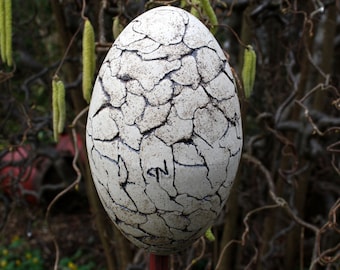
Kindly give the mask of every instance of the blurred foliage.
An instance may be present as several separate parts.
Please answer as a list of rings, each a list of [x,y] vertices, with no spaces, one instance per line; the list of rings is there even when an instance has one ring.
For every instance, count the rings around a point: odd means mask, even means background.
[[[15,236],[8,247],[0,246],[0,270],[12,270],[16,269],[19,270],[23,269],[32,270],[40,270],[44,269],[43,266],[43,260],[41,254],[39,250],[30,250],[24,242],[23,240],[16,236]]]
[[[0,270],[41,270],[46,269],[46,265],[40,249],[36,248],[32,248],[28,242],[21,238],[16,235],[11,241],[8,246],[4,246],[0,245]],[[81,258],[85,256],[80,249],[70,257],[64,257],[60,260],[59,267],[60,270],[87,270],[98,269],[93,261],[88,262],[84,262]]]

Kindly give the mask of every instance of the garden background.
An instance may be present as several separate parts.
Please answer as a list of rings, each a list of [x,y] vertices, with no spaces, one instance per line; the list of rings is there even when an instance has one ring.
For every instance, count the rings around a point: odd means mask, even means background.
[[[218,19],[216,38],[225,50],[238,82],[243,117],[244,135],[244,147],[240,168],[226,207],[212,229],[216,239],[212,243],[203,237],[188,250],[170,257],[170,269],[340,269],[340,230],[338,221],[340,210],[340,72],[340,1],[299,0],[213,0],[211,4]],[[101,207],[91,179],[84,144],[87,105],[82,94],[82,33],[85,15],[91,22],[95,31],[97,72],[118,31],[145,10],[162,5],[182,6],[189,11],[201,1],[157,1],[129,0],[125,1],[37,0],[22,1],[12,0],[12,31],[13,65],[0,61],[0,269],[109,269],[148,269],[148,254],[132,246],[112,224]],[[52,79],[56,74],[65,83],[67,116],[65,129],[57,144],[53,139],[52,118]],[[241,72],[245,47],[248,43],[254,48],[257,58],[255,86],[249,98],[243,96]],[[211,23],[204,12],[199,11],[200,18],[209,28]]]

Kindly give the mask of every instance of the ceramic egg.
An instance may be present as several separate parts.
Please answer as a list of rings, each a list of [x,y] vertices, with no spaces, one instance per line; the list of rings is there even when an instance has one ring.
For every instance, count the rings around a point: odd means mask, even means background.
[[[198,19],[182,9],[168,6],[163,6],[149,10],[133,20],[123,31],[115,41],[102,64],[95,83],[90,105],[86,130],[87,149],[93,180],[103,206],[114,223],[130,241],[137,246],[155,254],[166,255],[185,249],[204,234],[207,229],[213,225],[225,204],[238,168],[242,147],[242,128],[240,110],[235,83],[230,67],[223,51],[214,37]]]

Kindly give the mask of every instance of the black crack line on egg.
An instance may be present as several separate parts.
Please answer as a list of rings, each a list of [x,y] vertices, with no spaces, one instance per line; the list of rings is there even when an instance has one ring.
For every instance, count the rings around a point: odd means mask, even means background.
[[[109,139],[105,139],[93,138],[93,141],[102,142],[112,142],[116,140],[116,139],[120,137],[119,131],[115,136]]]
[[[228,149],[230,152],[230,157],[234,157],[239,155],[241,151],[241,147],[240,147],[235,151],[237,152],[232,153],[230,149]]]
[[[181,63],[179,67],[171,70],[165,73],[164,73],[163,77],[160,78],[153,86],[150,90],[146,90],[145,88],[142,89],[146,92],[152,93],[150,92],[154,91],[155,87],[159,86],[161,82],[165,79],[169,79],[173,84],[173,91],[174,89],[174,84],[175,82],[170,78],[172,73],[181,69],[182,65],[181,59],[177,60],[172,60],[175,61],[180,61],[180,63]],[[155,59],[153,60],[148,60],[151,61],[157,61],[162,59]],[[149,104],[150,104],[146,96],[143,95],[146,99],[148,103]],[[138,81],[137,78],[136,80]],[[165,104],[168,102],[164,103]],[[172,62],[171,60],[170,62]],[[160,105],[162,105],[161,103]],[[152,106],[151,104],[150,106]]]
[[[203,200],[210,203],[211,205],[210,209],[216,213],[217,214],[219,213],[213,209],[213,205],[211,201],[212,201],[212,197],[217,196],[219,200],[218,206],[219,205],[222,203],[222,202],[219,196],[215,193],[213,194],[211,194],[206,196],[201,200]],[[223,181],[220,185],[219,187],[222,186],[225,181]],[[216,189],[219,190],[219,189],[220,188]]]
[[[143,39],[137,40],[132,42],[127,45],[121,45],[117,44],[117,48],[123,52],[127,51],[136,53],[136,55],[141,56],[141,54],[145,54],[152,53],[159,49],[159,47],[162,45],[151,38],[147,36],[146,35]],[[149,52],[143,52],[139,50],[141,49],[134,48],[134,44],[138,43],[139,42],[143,40],[150,40],[154,42],[156,46],[156,48]],[[136,32],[135,30],[134,32]],[[138,48],[138,45],[137,46]]]
[[[171,75],[177,71],[179,71],[183,66],[182,62],[184,57],[188,56],[192,56],[192,53],[190,53],[182,55],[180,59],[179,60],[181,63],[180,68],[179,68],[176,70],[174,70],[170,71],[167,77],[173,84],[174,85],[176,84],[185,87],[189,87],[195,90],[202,84],[202,77],[197,68],[197,63],[195,58],[196,66],[195,64],[196,69],[199,79],[199,80],[196,87],[195,88],[193,83],[183,84],[176,82],[172,77],[171,79]]]
[[[177,164],[184,167],[191,168],[206,168],[207,170],[205,177],[208,181],[210,185],[210,188],[213,189],[213,185],[211,180],[210,180],[208,176],[209,174],[209,167],[204,157],[199,153],[199,154],[202,158],[204,160],[204,164],[185,164],[175,161],[174,160],[174,164]],[[177,192],[177,196],[185,194],[185,195],[189,196],[198,200],[200,200],[203,198],[192,196],[194,195],[189,195],[189,194],[184,192],[182,193],[178,192],[177,188],[176,187],[176,181],[174,181],[174,186]],[[176,166],[174,166],[174,175],[176,175]],[[177,178],[175,177],[174,177],[175,179]],[[178,203],[177,200],[176,203]],[[174,199],[175,201],[175,198]]]
[[[117,163],[118,169],[118,177],[122,176],[121,175],[121,171],[122,169],[120,164],[121,164],[122,161],[122,165],[123,169],[126,173],[126,176],[123,182],[120,183],[120,186],[125,188],[125,187],[127,183],[128,178],[129,180],[129,172],[126,166],[126,164],[123,157],[119,154],[118,155],[118,159],[116,165]]]
[[[194,142],[193,145],[194,145],[199,156],[203,159],[204,163],[203,163],[207,170],[206,177],[207,181],[208,180],[212,190],[213,187],[213,184],[211,180],[210,180],[208,176],[210,172],[210,169],[207,161],[204,155],[205,154],[200,151],[199,151],[198,147]],[[213,146],[209,144],[206,140],[196,133],[194,132],[193,134],[204,141],[210,148],[213,148]]]
[[[234,83],[234,82],[224,70],[225,69],[225,65],[228,64],[227,60],[225,59],[221,59],[217,53],[214,49],[209,47],[206,45],[195,48],[190,48],[182,39],[182,41],[188,49],[192,50],[186,53],[182,54],[180,58],[181,64],[179,69],[170,71],[166,76],[168,76],[170,80],[176,83],[173,79],[170,78],[172,74],[173,73],[179,70],[182,66],[182,61],[185,56],[192,56],[195,60],[196,64],[196,68],[198,65],[197,52],[201,49],[206,48],[211,50],[214,51],[220,60],[220,65],[219,70],[215,76],[210,80],[206,82],[203,82],[203,78],[198,69],[197,68],[197,73],[199,76],[199,81],[197,85],[199,85],[197,87],[206,85],[217,77],[218,77],[221,72],[225,73],[230,80]],[[179,85],[191,87],[194,86],[191,84],[179,84]]]
[[[130,210],[132,209],[127,208],[128,210],[133,212],[138,213],[140,212],[138,207],[136,203],[127,191],[126,188],[127,182],[123,182],[125,183],[120,183],[120,186],[123,191],[124,191],[127,196],[131,201],[133,204],[135,208],[136,209],[137,209],[136,211]]]
[[[94,145],[93,145],[90,151],[91,159],[93,163],[94,167],[95,165],[96,170],[99,170],[97,165],[95,161],[92,157],[94,156],[93,152],[96,152],[100,157],[101,159],[102,155],[97,149],[96,149]]]
[[[188,217],[190,221],[191,224],[192,222],[192,221],[189,216],[194,214],[196,213],[200,213],[202,211],[209,211],[205,209],[196,209],[195,211],[191,212],[188,216]],[[194,232],[199,233],[201,229],[205,227],[207,225],[203,225],[197,230],[193,230],[193,231],[188,229],[189,232]],[[206,220],[206,224],[207,223],[211,222],[210,218],[209,220]],[[190,226],[189,224],[188,227]]]
[[[158,104],[160,105],[152,105],[149,101],[147,97],[143,94],[141,95],[144,97],[146,106],[150,106],[155,107],[164,105],[168,103],[170,103],[171,106],[169,112],[170,113],[174,106],[172,105],[175,105],[174,98],[181,94],[181,91],[178,91],[180,92],[176,94],[175,92],[176,86],[184,87],[189,86],[187,87],[191,87],[191,85],[184,85],[177,82],[170,78],[172,77],[170,76],[162,78],[156,85],[155,83],[154,87],[149,91],[146,91],[150,93],[154,91],[155,91],[155,87],[160,85],[159,84],[165,79],[168,79],[171,83],[172,90],[172,94],[170,98],[166,101],[163,103]],[[168,74],[171,75],[171,73],[176,71],[176,70],[168,72],[170,73]],[[177,110],[176,113],[177,117],[178,116],[177,114]]]
[[[101,89],[104,94],[104,95],[106,98],[108,103],[110,102],[111,98],[110,94],[106,91],[104,86],[103,83],[103,78],[100,76],[98,76],[98,81],[100,85]]]
[[[166,57],[159,57],[152,59],[144,59],[143,56],[147,53],[143,53],[136,49],[133,49],[125,48],[123,49],[122,50],[122,55],[126,52],[132,53],[136,56],[143,62],[151,62],[155,61],[164,60],[170,63],[177,61],[181,60],[179,59],[168,60]],[[187,53],[179,56],[181,56],[181,58],[186,55],[190,55],[190,53]],[[117,75],[119,72],[118,70]],[[174,45],[176,45],[175,43]],[[171,46],[170,44],[169,46]]]
[[[171,63],[172,62],[177,61],[181,61],[181,65],[177,68],[171,70],[164,74],[164,76],[157,81],[154,85],[150,92],[154,89],[155,86],[159,85],[160,82],[166,78],[168,78],[172,81],[173,81],[170,77],[171,74],[181,69],[182,65],[182,59],[186,56],[193,56],[196,62],[196,67],[197,65],[197,51],[203,48],[206,48],[211,50],[215,52],[217,56],[219,56],[218,55],[215,50],[207,46],[203,46],[196,48],[191,48],[186,44],[182,41],[178,43],[178,44],[182,42],[191,50],[187,53],[181,54],[179,59],[175,59],[171,61],[168,61],[167,57],[160,57],[153,59],[143,59],[142,54],[137,50],[133,50],[125,48],[126,49],[122,49],[123,53],[126,51],[126,52],[130,52],[135,53],[135,55],[139,57],[143,62],[165,60]],[[133,78],[130,74],[124,74],[120,76],[117,76],[117,78],[122,80],[123,81],[127,81],[133,79],[138,80],[137,78]],[[221,60],[220,67],[220,71],[215,76],[212,80],[216,78],[224,68],[226,60]],[[199,70],[197,70],[199,77],[200,75],[200,80],[198,84],[199,86],[202,82],[202,76],[199,72]],[[186,85],[182,85],[185,86],[193,86],[190,84]],[[175,44],[167,45],[169,46],[173,45],[177,45],[177,43]],[[118,70],[117,75],[119,72]],[[206,82],[207,83],[211,81]],[[143,89],[146,91],[144,88]]]
[[[218,104],[224,101],[227,101],[232,99],[235,95],[231,95],[230,97],[226,98],[217,99],[217,98],[213,96],[208,92],[206,88],[207,88],[208,83],[210,83],[210,81],[206,83],[202,83],[201,85],[204,91],[210,99],[212,105],[216,107],[218,106]],[[223,111],[221,112],[224,114],[226,114]]]
[[[141,209],[137,208],[138,209],[140,210],[138,211],[146,215],[151,214],[157,213],[158,210],[155,204],[147,194],[146,191],[146,185],[142,187],[143,189],[143,195],[148,198],[149,202],[152,203],[153,207],[154,205],[155,210],[151,212],[144,213],[142,207]]]
[[[226,71],[226,69],[225,71],[227,64],[229,67],[230,68],[231,68],[228,62],[229,61],[225,61],[224,63],[224,67],[222,71],[228,78],[233,84],[234,86],[235,84],[235,79],[234,77],[230,77],[230,76]],[[235,95],[236,93],[236,86],[235,88]]]
[[[132,200],[131,200],[136,210],[133,210],[124,205],[121,204],[116,201],[112,196],[109,189],[108,185],[104,185],[98,178],[97,181],[104,189],[112,202],[112,204],[116,206],[125,211],[130,212],[135,214],[139,214],[143,216],[144,215],[145,217],[145,214],[139,212],[137,207],[136,206],[135,202]],[[129,198],[130,199],[131,199],[128,193],[124,190],[124,191]],[[119,219],[115,213],[115,216],[116,220]],[[107,205],[108,208],[112,209],[112,206],[109,206]],[[103,201],[105,201],[104,198]],[[126,224],[128,224],[127,222]]]
[[[211,191],[214,187],[213,182],[209,177],[210,170],[209,167],[208,167],[206,175],[206,181],[207,179],[210,185]]]
[[[214,48],[210,47],[209,48],[209,43],[213,42],[214,43],[216,42],[212,40],[211,40],[207,42],[206,45],[201,46],[196,48],[192,48],[191,49],[193,49],[193,51],[191,55],[195,57],[195,59],[197,59],[197,55],[198,51],[205,48],[206,49],[213,51],[219,59],[221,64],[221,70],[224,70],[225,66],[225,63],[228,63],[226,59],[224,58],[222,59]],[[190,47],[187,45],[185,46],[188,46],[190,48]]]
[[[157,81],[153,84],[153,87],[149,90],[145,89],[138,79],[133,76],[133,74],[125,74],[119,75],[119,71],[118,71],[116,76],[115,77],[125,83],[131,80],[135,80],[138,81],[143,91],[148,92],[152,92],[156,86],[157,86],[161,83],[160,82],[167,78],[170,79],[170,75],[174,72],[178,70],[182,67],[181,56],[181,58],[170,61],[169,62],[166,58],[165,60],[170,63],[179,61],[180,63],[179,67],[173,68],[169,70],[170,71],[164,73],[162,77],[158,79],[157,77]],[[139,51],[135,50],[129,50],[127,49],[123,51],[131,52],[135,53],[136,56],[140,58],[142,62],[147,62],[162,61],[163,59],[161,58],[152,59],[148,60],[144,60],[137,52]],[[128,93],[129,92],[130,92],[127,87],[126,89]]]
[[[133,24],[132,27],[131,27],[134,32],[145,36],[144,38],[147,38],[161,45],[176,45],[182,43],[183,38],[186,31],[186,27],[187,23],[186,23],[184,18],[183,18],[182,14],[181,14],[177,12],[175,13],[179,14],[182,18],[183,20],[184,30],[184,34],[182,36],[180,41],[175,43],[168,44],[162,43],[160,43],[152,38],[148,35],[146,33],[140,32],[139,31],[135,29],[135,25]],[[141,22],[138,20],[134,20],[133,23],[138,22],[139,23]]]
[[[126,87],[126,83],[132,80],[134,80],[138,81],[139,80],[133,77],[129,74],[125,73],[123,74],[119,74],[120,68],[119,69],[119,70],[115,76],[113,76],[113,77],[118,79],[125,84],[125,88]],[[141,84],[140,84],[143,89],[144,91],[144,89]]]
[[[156,212],[157,217],[161,219],[164,223],[164,224],[168,229],[171,228],[173,228],[167,224],[165,218],[161,215],[163,214],[157,213]],[[172,232],[169,230],[170,235],[171,234],[170,238],[168,237],[164,237],[170,239],[172,239],[174,237]],[[156,234],[155,236],[157,236]],[[170,212],[171,214],[171,211]]]
[[[95,161],[92,157],[93,157],[93,152],[97,152],[99,155],[100,157],[101,155],[97,149],[96,149],[94,145],[93,145],[90,150],[89,153],[90,151],[89,160],[90,158],[92,162],[94,167],[95,167],[97,171],[98,169],[97,165]]]
[[[202,167],[206,168],[206,165],[202,164],[187,164],[176,161],[174,161],[174,164],[177,164],[184,167],[193,168],[204,168]]]
[[[236,137],[238,140],[242,140],[242,131],[240,132],[241,127],[240,120],[240,115],[235,112],[234,115],[234,117],[230,118],[229,118],[224,115],[224,116],[228,121],[228,128],[224,134],[222,135],[220,139],[228,132],[229,128],[235,128],[236,130]],[[221,111],[223,112],[222,108]]]
[[[118,125],[118,132],[113,138],[109,139],[105,139],[93,138],[93,136],[88,133],[87,133],[90,138],[91,136],[92,142],[96,141],[101,142],[110,142],[117,141],[122,144],[129,148],[132,151],[138,153],[140,149],[141,141],[138,143],[138,147],[136,148],[135,148],[126,142],[120,135],[120,128]],[[101,154],[99,151],[96,152],[100,153],[98,154],[104,157],[108,158],[110,158],[106,156]],[[135,124],[133,125],[128,125],[130,126],[134,126],[138,129],[139,129],[137,125]],[[95,146],[92,147],[95,148]]]
[[[194,131],[193,131],[193,135],[196,136],[206,143],[210,148],[213,148],[213,146],[205,139]],[[195,125],[193,122],[194,129],[193,130],[195,130]]]
[[[130,93],[128,94],[138,96],[144,99],[145,103],[144,107],[143,105],[143,110],[141,114],[135,118],[133,124],[128,124],[124,122],[125,125],[130,126],[134,126],[138,128],[139,132],[141,132],[140,128],[139,127],[137,122],[136,122],[140,117],[144,116],[146,107],[149,106],[153,106],[148,104],[147,98],[142,95],[135,94],[127,90],[127,93]],[[125,115],[122,108],[124,104],[129,107],[133,107],[133,104],[129,104],[126,99],[118,109],[122,112],[123,117]],[[165,104],[162,104],[159,106],[163,105]]]
[[[206,48],[211,50],[215,52],[218,57],[220,58],[215,49],[206,45],[207,46],[202,46],[198,48],[191,48],[184,42],[184,38],[186,34],[188,24],[189,24],[190,20],[187,18],[186,23],[184,23],[185,29],[184,33],[180,42],[172,44],[166,45],[167,46],[176,45],[182,43],[188,48],[192,50],[191,52],[181,55],[180,58],[181,59],[187,55],[193,55],[197,63],[196,55],[196,53],[199,49],[203,48]],[[143,59],[141,55],[140,54],[141,52],[137,50],[132,50],[122,47],[121,50],[122,52],[127,51],[133,52],[138,56],[140,57],[142,61],[149,61],[162,60],[163,58],[164,57],[160,57],[155,59],[147,60]],[[174,70],[172,70],[165,74],[155,85],[158,85],[160,81],[161,81],[165,78],[170,76],[168,75],[181,68],[183,64],[181,64],[179,68]],[[126,74],[122,77],[127,76],[126,78],[122,78],[123,82],[124,81],[131,79],[131,75]],[[143,33],[140,33],[132,27],[133,31],[140,34],[144,35],[149,38],[152,40],[152,39]],[[226,59],[221,59],[222,62],[227,63]],[[209,40],[208,44],[212,42],[217,43],[213,40]],[[164,45],[166,44],[161,44],[154,40],[153,39],[154,42],[159,44],[160,45]],[[157,47],[153,52],[159,49],[159,47]],[[200,78],[200,80],[199,84],[201,84],[202,78]],[[221,64],[221,66],[225,67],[225,65]],[[143,39],[143,38],[140,39],[136,41],[139,41]],[[200,77],[202,76],[199,73]],[[172,60],[175,61],[177,60]]]
[[[130,224],[123,221],[120,222],[123,223],[127,225],[131,226],[136,229],[147,235],[150,235],[150,233],[139,227],[141,226],[138,225],[146,224],[144,223],[148,222],[148,215],[144,215],[146,216],[146,221],[142,223],[138,223]],[[134,235],[127,233],[129,232],[124,231],[125,234],[128,235],[132,236],[133,238],[139,240],[144,238],[146,236],[133,236]],[[141,242],[143,242],[142,240]]]
[[[176,83],[172,78],[171,80],[171,75],[182,68],[182,59],[186,56],[193,56],[196,62],[196,67],[197,65],[197,51],[203,48],[205,48],[209,49],[213,51],[217,54],[215,50],[207,46],[202,46],[197,48],[193,49],[189,52],[181,55],[179,59],[174,59],[176,60],[169,61],[170,63],[174,61],[180,61],[180,66],[169,71],[164,74],[154,85],[152,89],[147,91],[149,92],[153,91],[155,87],[159,85],[159,83],[165,79],[166,78],[170,80],[174,83]],[[165,58],[161,57],[157,58],[148,60],[144,60],[140,54],[139,56],[139,52],[138,50],[134,50],[124,49],[124,51],[132,52],[136,54],[143,62],[149,62],[162,60]],[[115,76],[122,81],[126,82],[130,80],[138,80],[137,78],[133,78],[132,74],[122,74],[124,75],[119,75]],[[228,61],[224,60],[221,60],[220,67],[220,71],[209,81],[205,82],[205,85],[206,84],[213,80],[220,74],[223,69],[224,71],[225,64]],[[199,71],[198,69],[197,71],[197,72],[200,77],[200,79],[197,86],[202,85],[202,76]],[[180,85],[185,86],[192,86],[192,84],[184,85],[180,84]],[[141,84],[141,86],[145,92],[146,90]],[[228,76],[229,80],[230,78],[227,73],[223,72]],[[186,46],[189,48],[187,45]]]
[[[190,22],[190,20],[188,16],[187,18],[187,22],[185,23],[185,27],[183,36],[181,42],[187,46],[187,47],[191,49],[196,50],[202,47],[197,48],[191,47],[184,41],[184,39],[187,33]],[[211,42],[213,42],[214,44],[215,40],[213,38],[211,39],[206,43],[209,44]],[[208,29],[207,31],[209,31]],[[210,48],[209,46],[208,48]]]
[[[217,78],[222,71],[223,69],[222,63],[220,63],[220,65],[218,69],[219,69],[214,76],[214,77],[207,81],[203,81],[202,74],[201,75],[199,68],[198,70],[199,75],[200,73],[201,81],[204,82],[200,84],[206,83],[204,84],[206,84],[212,81]],[[195,58],[197,65],[198,65],[197,59]]]
[[[228,188],[225,185],[228,179],[226,179],[220,183],[216,189],[216,191],[213,195],[213,196],[217,196],[220,202],[219,203],[220,206],[223,202],[223,200],[219,192],[220,192],[220,190],[222,186]],[[228,176],[228,168],[230,161],[230,156],[228,159],[228,162],[226,166],[226,172]],[[214,209],[213,210],[213,206],[211,203],[211,207],[210,209],[215,212],[216,216],[220,213]]]
[[[137,51],[137,53],[143,60],[144,61],[163,60],[169,61],[169,62],[177,60],[179,60],[184,57],[186,56],[190,56],[193,50],[190,48],[185,44],[180,41],[180,42],[173,44],[167,45],[161,44],[158,48],[151,52],[146,53]],[[173,54],[166,54],[162,57],[158,57],[149,59],[146,57],[154,53],[157,53],[157,51],[163,49],[163,47],[169,47],[169,51],[171,47],[179,45],[182,44],[190,51],[186,52],[188,53],[178,54],[176,58],[173,58],[174,56]],[[171,48],[174,50],[175,50],[175,48]],[[174,60],[169,60],[172,59]]]
[[[159,236],[155,234],[152,233],[152,231],[147,231],[139,226],[148,222],[146,221],[147,222],[137,224],[133,224],[138,227],[135,227],[142,232],[148,235],[148,236],[133,237],[137,239],[142,239],[146,237],[152,237],[159,238]],[[172,238],[173,238],[173,234],[170,230],[172,227],[167,224],[165,220],[161,215],[156,212],[155,213],[156,215],[163,220],[164,224],[169,228],[169,232],[172,234]],[[171,240],[171,238],[165,237],[164,238]],[[147,220],[149,218],[147,214],[146,216]]]
[[[225,116],[228,121],[229,125],[231,125],[231,127],[235,127],[236,128],[240,125],[239,120],[240,120],[240,116],[235,110],[234,115],[234,116],[230,118],[231,117],[227,117]],[[222,111],[223,113],[223,109],[220,108]]]
[[[136,153],[138,153],[140,149],[141,142],[140,141],[137,148],[135,148],[130,145],[124,140],[120,137],[116,139],[119,141],[117,142],[119,142],[127,147],[131,150]]]
[[[93,119],[97,114],[98,114],[104,109],[109,108],[107,107],[114,109],[121,110],[121,106],[114,106],[111,102],[111,98],[110,94],[106,91],[103,85],[103,81],[102,78],[98,77],[98,81],[100,84],[101,89],[104,94],[104,95],[106,98],[106,102],[103,103],[100,107],[92,116]],[[126,99],[126,92],[125,95],[123,98]],[[125,101],[124,102],[125,104]]]
[[[182,36],[180,41],[176,43],[167,44],[163,43],[160,43],[151,38],[152,37],[146,36],[146,37],[154,42],[159,45],[159,46],[152,51],[145,53],[147,52],[143,52],[136,50],[134,51],[138,52],[136,53],[142,57],[142,59],[146,60],[148,59],[143,58],[143,56],[147,56],[152,54],[156,52],[162,48],[163,47],[169,47],[169,48],[173,46],[181,45],[181,44],[185,45],[187,49],[189,49],[189,52],[184,54],[179,55],[181,58],[185,56],[186,55],[190,55],[193,48],[191,48],[186,44],[185,44],[184,39],[187,26],[185,23],[185,30],[183,35]],[[149,59],[152,60],[161,59],[168,60],[168,58],[174,56],[172,55],[168,55],[166,56],[153,59]],[[135,29],[134,31],[136,32]]]
[[[109,107],[109,108],[113,108],[114,107],[110,104],[112,103],[103,103],[98,109],[97,111],[93,113],[92,118],[92,119],[98,115],[101,111]]]
[[[118,155],[118,160],[116,160],[108,156],[104,155],[98,150],[94,147],[96,146],[93,146],[93,151],[96,151],[100,157],[106,159],[115,164],[119,167],[120,165],[119,166],[119,161],[121,161],[121,157],[122,156]],[[117,175],[120,176],[120,173]]]
[[[210,49],[216,52],[215,50],[207,45],[206,45],[199,47],[190,47],[184,40],[185,35],[184,35],[182,40],[183,44],[187,45],[186,46],[194,51],[196,51],[200,49],[205,47]],[[205,44],[209,44],[210,42],[214,42],[214,40],[210,39],[212,40],[210,40]]]
[[[116,59],[120,60],[122,52],[122,51],[119,47],[116,42],[114,42],[111,47],[110,50],[113,49],[119,51],[119,54],[114,57],[106,58],[104,60],[103,65],[104,63],[108,63],[110,64],[112,60],[118,60]],[[109,55],[112,56],[112,54]]]
[[[104,189],[107,195],[110,199],[112,202],[112,204],[119,206],[118,202],[117,204],[116,202],[112,197],[109,191],[109,189],[107,185],[103,185],[105,184],[103,183],[97,178],[98,185],[99,183]],[[106,201],[104,198],[102,201],[106,202]],[[105,205],[108,207],[110,207],[107,204]],[[99,192],[99,196],[101,196],[100,194]],[[126,206],[125,208],[127,209]],[[116,215],[115,216],[117,219]]]
[[[241,145],[236,151],[236,152],[233,153],[230,148],[231,147],[227,147],[219,145],[221,149],[222,148],[227,149],[229,153],[228,161],[226,167],[226,171],[228,176],[228,168],[230,164],[230,160],[231,162],[232,158],[234,158],[240,155],[242,149]],[[223,181],[221,185],[218,188],[219,191],[220,187],[225,185],[226,181]]]
[[[143,35],[144,36],[139,38],[141,39],[137,39],[130,43],[128,43],[128,45],[133,43],[136,42],[137,42],[144,39],[146,36],[145,34],[141,33],[139,33],[133,29],[133,24],[140,24],[142,23],[138,20],[140,19],[135,18],[137,19],[135,19],[132,21],[131,22],[131,27],[133,31],[139,34]],[[120,40],[119,35],[116,41],[118,42],[115,42],[120,44]],[[127,46],[124,44],[122,44],[122,46]]]
[[[196,151],[201,158],[202,158],[204,162],[203,165],[207,167],[208,167],[206,160],[204,156],[200,150],[198,149],[198,145],[194,143],[194,140],[192,144],[195,147]],[[193,136],[192,139],[195,136],[201,139],[211,148],[213,148],[213,146],[209,144],[206,140],[197,134],[198,133],[193,132]]]
[[[145,37],[160,45],[156,48],[156,49],[152,51],[147,53],[142,52],[138,52],[142,55],[140,56],[144,55],[147,56],[148,54],[152,54],[154,53],[162,47],[164,46],[167,47],[176,46],[182,44],[186,46],[189,50],[190,51],[191,51],[196,48],[191,48],[184,42],[184,38],[186,33],[188,23],[184,23],[184,32],[181,38],[181,40],[175,43],[168,44],[162,43],[158,43],[160,42],[156,41],[148,36]],[[182,57],[186,55],[190,55],[190,52],[185,54],[179,55]],[[167,59],[166,57],[162,57],[158,59]],[[170,55],[167,57],[171,57],[171,55]],[[134,30],[134,31],[138,33],[138,32]]]
[[[89,129],[91,128],[87,128],[86,129],[85,131],[87,135],[91,140],[92,142],[92,146],[93,144],[93,138],[92,134]],[[93,145],[90,150],[92,150],[94,146]],[[92,130],[92,125],[91,127]]]
[[[190,138],[186,139],[187,138],[182,138],[176,141],[174,141],[170,143],[168,143],[162,139],[162,138],[155,134],[152,134],[166,145],[168,146],[172,146],[174,144],[182,142],[188,142],[185,144],[189,144],[190,139],[192,136],[193,132],[193,130],[189,135]],[[178,116],[177,117],[182,120],[189,121],[193,119],[183,119]],[[168,124],[168,120],[164,123]]]
[[[140,131],[141,134],[145,136],[152,135],[153,135],[155,130],[156,130],[160,127],[166,124],[166,122],[169,116],[171,110],[171,106],[170,105],[167,114],[164,118],[164,121],[157,125],[147,129],[143,131],[141,131],[140,126],[137,122],[136,124],[137,126]],[[143,114],[141,117],[142,120],[145,113],[145,111],[144,109]],[[159,107],[157,106],[151,106],[154,107]],[[155,136],[158,138],[156,135]]]
[[[131,80],[133,80],[133,78],[128,74],[123,74],[121,75],[117,74],[116,77],[120,80],[125,83]]]
[[[159,44],[160,45],[162,44],[158,42],[153,39],[148,35],[135,29],[136,27],[135,23],[136,25],[138,22],[140,26],[141,24],[139,20],[135,20],[131,22],[132,24],[132,28],[131,26],[132,31],[133,31],[138,34],[144,35],[143,39],[137,40],[140,41],[147,38],[148,39],[153,41],[154,42]],[[134,43],[135,42],[129,44],[129,45]]]
[[[228,61],[226,57],[225,56],[224,52],[220,46],[219,45],[219,44],[216,39],[212,39],[207,42],[207,47],[214,51],[215,51],[216,55],[220,58],[219,59],[225,63],[228,63]],[[218,48],[220,48],[223,54],[222,58],[221,58],[219,53],[217,51]],[[217,45],[217,48],[214,46]]]
[[[229,130],[230,126],[231,123],[232,125],[232,122],[224,115],[222,110],[221,110],[217,107],[215,108],[219,109],[222,113],[224,118],[227,120],[228,124],[225,130],[221,136],[220,136],[219,140],[220,140],[224,137],[225,137]],[[219,146],[222,148],[224,147]]]

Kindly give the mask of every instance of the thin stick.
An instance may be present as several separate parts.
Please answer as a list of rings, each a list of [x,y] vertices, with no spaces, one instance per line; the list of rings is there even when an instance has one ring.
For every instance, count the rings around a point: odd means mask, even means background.
[[[77,174],[77,176],[73,183],[72,183],[63,190],[58,194],[53,199],[48,206],[46,213],[45,219],[48,225],[49,230],[52,236],[52,240],[56,251],[56,256],[54,264],[54,270],[57,270],[58,268],[60,253],[59,246],[56,237],[53,232],[51,226],[49,222],[49,216],[52,206],[64,195],[72,189],[78,185],[81,179],[81,173],[76,163],[78,159],[79,153],[75,128],[76,124],[80,117],[81,117],[88,111],[88,107],[86,107],[76,116],[72,123],[72,132],[74,143],[75,150],[75,154],[73,160],[72,165]]]

